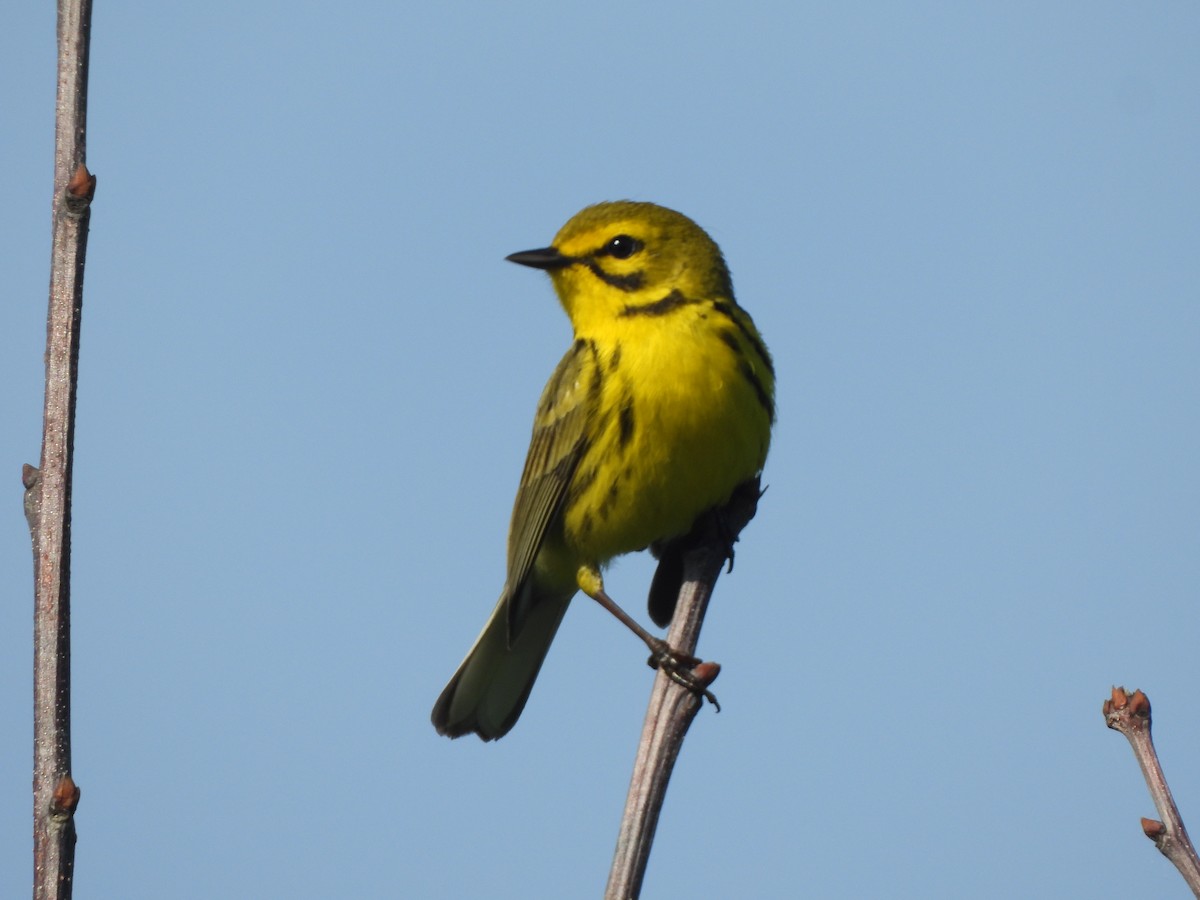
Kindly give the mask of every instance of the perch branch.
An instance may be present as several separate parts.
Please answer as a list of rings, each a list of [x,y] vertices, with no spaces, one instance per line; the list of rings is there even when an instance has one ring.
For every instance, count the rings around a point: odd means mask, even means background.
[[[1103,708],[1107,726],[1122,733],[1129,741],[1140,766],[1161,821],[1145,818],[1141,820],[1144,833],[1176,867],[1195,896],[1200,898],[1200,864],[1168,785],[1152,741],[1151,728],[1151,707],[1147,696],[1139,689],[1130,694],[1123,688],[1114,687],[1110,699],[1105,701]]]
[[[616,849],[605,896],[606,900],[630,900],[639,896],[657,824],[673,768],[690,725],[702,705],[704,698],[660,670],[655,678],[635,762]],[[679,653],[694,656],[707,607],[714,585],[731,550],[731,543],[754,515],[761,492],[757,478],[738,489],[728,505],[719,514],[708,516],[683,556],[683,582],[666,642]],[[719,674],[720,666],[704,661],[691,670],[701,687],[707,687]]]
[[[58,65],[51,267],[47,329],[44,429],[40,468],[24,467],[25,509],[33,544],[35,584],[34,641],[34,900],[69,900],[72,892],[76,833],[74,817],[80,794],[71,774],[70,706],[70,619],[69,584],[72,462],[83,276],[90,210],[96,182],[85,166],[86,112],[91,0],[58,0]]]

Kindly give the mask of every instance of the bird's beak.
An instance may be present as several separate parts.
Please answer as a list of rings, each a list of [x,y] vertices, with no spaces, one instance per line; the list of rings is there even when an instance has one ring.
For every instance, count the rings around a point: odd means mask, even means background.
[[[545,270],[556,270],[570,265],[575,261],[570,257],[565,256],[553,247],[518,252],[507,256],[506,260],[522,265]]]

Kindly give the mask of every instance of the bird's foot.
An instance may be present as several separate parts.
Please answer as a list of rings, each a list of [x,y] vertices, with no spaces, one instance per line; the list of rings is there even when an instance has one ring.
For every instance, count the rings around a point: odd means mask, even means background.
[[[712,703],[717,712],[721,710],[715,694],[708,689],[720,672],[720,666],[716,663],[703,661],[696,657],[678,652],[664,641],[656,640],[651,647],[652,653],[648,660],[649,666],[662,672],[675,683],[685,688],[695,695]]]

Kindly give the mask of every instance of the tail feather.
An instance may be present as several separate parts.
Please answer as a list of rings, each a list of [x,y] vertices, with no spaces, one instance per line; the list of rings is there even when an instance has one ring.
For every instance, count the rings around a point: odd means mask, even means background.
[[[435,703],[431,718],[438,733],[454,738],[473,732],[486,741],[498,739],[509,731],[520,716],[570,599],[570,595],[563,597],[543,597],[531,605],[518,633],[510,646],[507,608],[510,598],[505,592],[476,642]]]

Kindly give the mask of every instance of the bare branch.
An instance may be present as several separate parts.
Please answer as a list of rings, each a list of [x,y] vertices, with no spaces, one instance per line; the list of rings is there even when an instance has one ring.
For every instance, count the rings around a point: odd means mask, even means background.
[[[655,832],[674,764],[692,720],[703,704],[703,697],[660,670],[655,680],[638,749],[614,859],[604,897],[608,900],[630,900],[639,896]],[[692,541],[683,558],[683,583],[666,641],[673,650],[694,657],[709,599],[724,562],[731,556],[731,543],[754,515],[761,492],[757,478],[739,488],[725,509],[704,519],[692,537]],[[718,664],[704,661],[691,670],[701,688],[709,686],[721,671]]]
[[[1122,733],[1129,741],[1145,778],[1151,796],[1162,822],[1145,818],[1141,820],[1143,831],[1176,867],[1195,896],[1200,897],[1200,863],[1173,798],[1154,747],[1151,734],[1151,707],[1147,696],[1139,689],[1128,695],[1124,688],[1113,687],[1111,699],[1105,701],[1103,708],[1107,726]]]
[[[74,815],[80,793],[71,776],[70,706],[70,621],[69,584],[72,459],[84,264],[91,202],[97,182],[85,166],[86,105],[91,0],[58,0],[58,74],[54,187],[52,214],[53,235],[47,331],[44,433],[40,468],[24,467],[25,507],[33,544],[35,579],[34,672],[34,898],[64,900],[72,894],[75,839]]]

